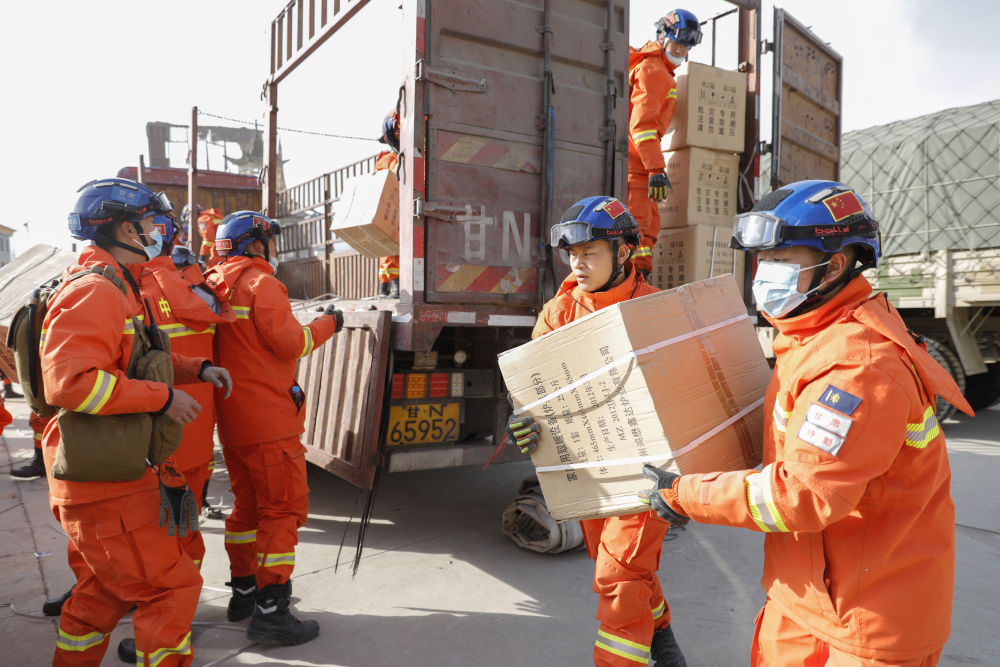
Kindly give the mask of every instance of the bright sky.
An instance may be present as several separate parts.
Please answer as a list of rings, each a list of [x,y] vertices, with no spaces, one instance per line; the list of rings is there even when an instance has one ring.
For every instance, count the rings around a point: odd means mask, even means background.
[[[0,199],[4,204],[0,223],[16,229],[14,248],[17,253],[40,241],[70,247],[65,225],[77,188],[91,179],[114,176],[121,167],[138,165],[138,155],[147,153],[145,123],[156,120],[187,125],[193,105],[206,112],[247,121],[264,119],[260,91],[267,75],[269,22],[286,3],[282,0],[174,0],[168,4],[128,0],[55,0],[47,3],[23,2],[5,4],[5,35],[0,47],[7,75],[2,114],[4,134],[0,176]],[[841,0],[837,3],[813,0],[787,0],[778,4],[824,39],[844,57],[843,129],[847,131],[1000,97],[1000,77],[996,73],[995,26],[1000,25],[1000,3],[990,0]],[[280,87],[280,126],[355,136],[375,137],[384,113],[393,106],[404,63],[390,35],[401,28],[398,0],[373,0],[339,37],[325,45]],[[287,180],[295,184],[375,151],[375,143],[286,134],[282,135]],[[637,46],[653,37],[655,20],[674,7],[650,0],[632,0],[630,42]],[[717,65],[735,68],[735,15],[720,20]],[[687,0],[685,7],[704,20],[733,6],[722,0]],[[764,55],[762,119],[769,119],[770,58]],[[761,29],[766,40],[772,37],[772,1],[766,0]],[[691,53],[694,60],[710,61],[709,39]],[[769,120],[762,122],[763,137],[770,136]],[[202,124],[226,124],[203,116]]]

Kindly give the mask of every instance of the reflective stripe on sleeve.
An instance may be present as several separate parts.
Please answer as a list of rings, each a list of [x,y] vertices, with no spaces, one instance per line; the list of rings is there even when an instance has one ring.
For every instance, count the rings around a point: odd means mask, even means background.
[[[674,88],[670,89],[667,94],[667,99],[677,99],[677,90],[675,86]]]
[[[304,339],[304,345],[302,350],[299,355],[299,358],[305,357],[312,352],[314,345],[313,335],[310,327],[305,326],[302,327]]]
[[[651,248],[644,245],[640,245],[635,251],[632,258],[636,258],[651,257],[652,255]]]
[[[225,543],[230,544],[244,544],[256,542],[256,537],[257,529],[248,531],[238,532],[225,531]]]
[[[596,647],[617,656],[637,663],[643,665],[648,665],[650,658],[650,646],[641,644],[612,634],[598,629],[598,638],[595,643]]]
[[[81,652],[86,651],[103,643],[108,635],[103,634],[95,631],[84,635],[78,636],[71,635],[67,633],[60,627],[58,631],[57,647],[65,651]]]
[[[746,477],[746,493],[748,505],[752,517],[762,531],[767,532],[790,532],[783,520],[774,502],[773,492],[770,481],[774,464],[769,464],[759,473],[752,473]]]
[[[637,145],[645,141],[653,140],[657,139],[657,130],[653,129],[655,130],[651,130],[633,133],[632,138],[633,142]]]
[[[246,306],[237,306],[233,305],[232,309],[237,319],[248,319],[250,312],[250,307]]]
[[[147,654],[137,649],[136,654],[139,664],[147,664],[144,660],[148,661],[149,667],[155,667],[166,658],[171,655],[187,655],[191,654],[190,630],[187,634],[177,646],[172,648],[160,648]]]
[[[666,606],[665,601],[661,601],[658,606],[652,609],[652,614],[654,621],[660,619],[664,615]]]
[[[932,407],[928,406],[925,410],[922,423],[907,423],[907,435],[905,441],[905,445],[919,449],[923,449],[935,438],[940,434],[940,427],[935,415]]]
[[[782,433],[786,432],[786,430],[791,411],[784,411],[776,402],[773,412],[774,424],[776,429]]]
[[[90,393],[74,410],[76,412],[83,412],[89,414],[97,414],[109,399],[117,381],[116,377],[112,374],[102,370],[98,370],[96,379]]]

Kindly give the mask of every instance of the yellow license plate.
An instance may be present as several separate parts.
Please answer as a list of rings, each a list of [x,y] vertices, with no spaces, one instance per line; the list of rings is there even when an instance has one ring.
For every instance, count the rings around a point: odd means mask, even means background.
[[[389,428],[386,443],[391,446],[451,442],[457,440],[459,432],[460,402],[443,403],[419,404],[402,406],[396,405],[390,406]]]

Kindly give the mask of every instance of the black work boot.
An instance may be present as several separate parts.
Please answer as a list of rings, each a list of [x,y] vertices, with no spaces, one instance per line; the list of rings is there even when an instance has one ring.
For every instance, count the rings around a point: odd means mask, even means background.
[[[276,645],[297,645],[310,641],[318,636],[319,630],[318,622],[312,620],[302,621],[293,616],[289,610],[291,590],[291,581],[284,584],[270,585],[258,590],[256,594],[256,606],[247,629],[247,637],[265,644]]]
[[[137,664],[138,660],[137,658],[136,647],[134,638],[124,638],[119,643],[117,647],[117,654],[119,659],[123,662],[129,664]]]
[[[400,283],[398,278],[394,279],[391,279],[389,283],[389,291],[388,298],[393,299],[400,299]]]
[[[8,399],[23,398],[23,395],[18,393],[13,390],[12,384],[4,384],[4,389],[3,398]]]
[[[234,622],[248,618],[253,614],[256,596],[256,582],[254,574],[249,576],[234,577],[232,581],[226,582],[226,585],[231,587],[233,592],[227,608],[227,617],[229,621]]]
[[[650,653],[651,657],[654,661],[654,667],[687,667],[686,661],[678,645],[671,628],[668,626],[655,631],[652,640]]]
[[[61,596],[47,600],[42,604],[42,611],[45,616],[60,616],[62,606],[70,597],[73,591],[73,586]]]
[[[9,472],[10,476],[19,479],[27,480],[45,476],[45,471],[41,448],[35,448],[33,460],[20,467],[14,468]]]

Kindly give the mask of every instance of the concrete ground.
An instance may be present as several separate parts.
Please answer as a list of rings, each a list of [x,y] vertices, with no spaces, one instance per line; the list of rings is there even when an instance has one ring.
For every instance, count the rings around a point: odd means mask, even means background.
[[[205,519],[202,526],[208,550],[203,571],[205,584],[193,631],[196,665],[345,665],[354,667],[472,665],[513,667],[588,665],[595,634],[595,597],[591,590],[592,565],[583,552],[544,556],[521,549],[499,531],[501,513],[532,468],[528,463],[388,475],[382,479],[358,574],[351,577],[357,522],[347,525],[359,493],[352,486],[310,466],[311,508],[309,522],[301,533],[293,591],[299,616],[320,621],[321,637],[300,647],[265,648],[246,639],[244,623],[230,624],[225,621],[227,566],[223,543],[223,520]],[[0,636],[5,638],[0,664],[26,666],[51,664],[57,620],[38,617],[42,601],[67,589],[74,582],[65,562],[66,538],[48,508],[46,480],[16,482],[6,473],[31,455],[32,442],[24,400],[6,402],[15,419],[0,441]],[[735,667],[747,665],[754,618],[764,599],[758,584],[762,563],[762,536],[745,530],[693,525],[676,540],[665,542],[660,573],[674,616],[673,627],[691,667]],[[1000,665],[1000,503],[997,491],[1000,474],[1000,409],[946,424],[953,469],[953,492],[958,510],[958,564],[952,632],[941,665]],[[208,495],[213,504],[232,505],[224,465],[221,457]],[[125,622],[115,632],[103,665],[120,665],[113,651],[118,641],[132,632]]]

